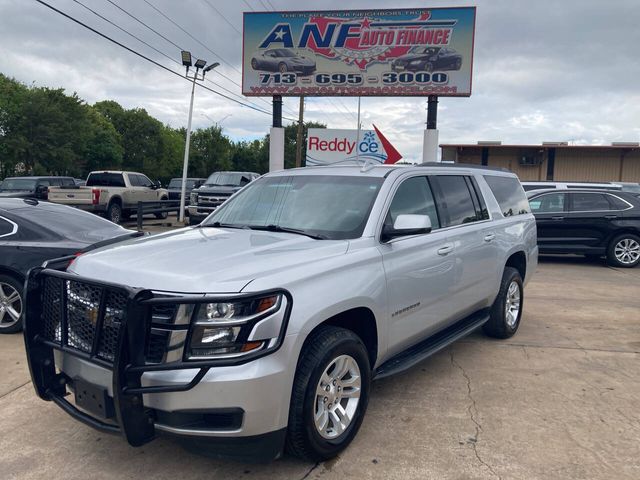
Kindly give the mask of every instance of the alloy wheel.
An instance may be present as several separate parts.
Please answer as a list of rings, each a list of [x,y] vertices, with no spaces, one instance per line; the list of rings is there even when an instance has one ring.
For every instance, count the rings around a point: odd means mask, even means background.
[[[22,314],[22,299],[19,292],[11,285],[0,281],[0,329],[12,327],[14,325],[19,322]]]
[[[623,238],[615,245],[614,250],[614,254],[617,260],[621,263],[627,265],[631,265],[636,263],[640,258],[640,245],[635,239],[631,238]]]
[[[512,281],[508,288],[505,303],[505,317],[507,325],[511,328],[515,327],[517,323],[521,306],[521,299],[520,286],[516,281]]]
[[[331,361],[320,378],[316,390],[314,421],[317,431],[324,439],[334,439],[341,435],[348,428],[355,416],[359,404],[361,392],[361,375],[359,366],[355,359],[349,355],[341,355]]]

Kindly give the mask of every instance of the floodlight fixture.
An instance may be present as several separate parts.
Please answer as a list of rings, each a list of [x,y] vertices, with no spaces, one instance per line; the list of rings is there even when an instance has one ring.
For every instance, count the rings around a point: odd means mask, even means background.
[[[200,69],[204,68],[207,62],[206,61],[201,59],[197,59],[195,63],[195,67],[198,69]]]
[[[220,65],[220,63],[219,62],[215,62],[207,66],[203,71],[203,73],[206,73],[212,70]]]
[[[190,52],[188,51],[184,51],[184,49],[181,53],[182,60],[182,64],[187,67],[191,67],[192,65],[192,57]]]

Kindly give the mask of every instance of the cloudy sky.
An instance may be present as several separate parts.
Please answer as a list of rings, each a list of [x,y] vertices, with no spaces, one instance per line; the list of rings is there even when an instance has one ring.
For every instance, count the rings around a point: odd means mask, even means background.
[[[473,91],[471,98],[441,98],[438,118],[441,143],[450,143],[501,140],[505,143],[538,143],[544,141],[568,141],[578,144],[605,144],[615,141],[640,141],[640,3],[636,0],[557,0],[553,1],[479,0],[467,4],[477,6]],[[189,83],[139,58],[32,0],[0,0],[0,72],[24,82],[41,86],[60,87],[75,93],[90,103],[113,98],[127,108],[140,107],[174,128],[187,124]],[[223,64],[209,78],[232,93],[207,82],[208,86],[269,111],[269,99],[241,99],[240,87],[242,12],[251,10],[315,8],[334,9],[389,7],[389,1],[328,0],[302,3],[291,0],[45,0],[57,8],[176,71],[184,71],[170,59],[179,60],[179,47],[192,51],[194,56]],[[406,158],[421,157],[426,102],[422,98],[362,98],[363,128],[376,124]],[[241,106],[200,88],[196,98],[193,121],[196,128],[219,123],[233,139],[257,139],[268,131],[271,116]],[[306,102],[305,120],[315,120],[336,128],[355,128],[357,99],[346,97],[338,99],[312,98]],[[460,6],[466,2],[404,0],[393,7]],[[297,117],[298,98],[285,99],[285,116]],[[153,50],[83,7],[79,2],[152,46]]]

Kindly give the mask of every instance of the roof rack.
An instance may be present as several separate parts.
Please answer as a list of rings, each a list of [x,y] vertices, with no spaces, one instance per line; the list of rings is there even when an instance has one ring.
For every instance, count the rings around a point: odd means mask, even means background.
[[[417,165],[417,166],[432,167],[438,167],[461,168],[466,168],[475,169],[513,173],[508,169],[500,167],[485,166],[476,164],[458,163],[431,162],[430,162],[425,162]]]

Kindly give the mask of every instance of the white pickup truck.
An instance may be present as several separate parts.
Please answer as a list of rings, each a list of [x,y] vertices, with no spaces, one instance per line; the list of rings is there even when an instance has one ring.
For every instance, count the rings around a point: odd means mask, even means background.
[[[148,177],[140,173],[121,171],[95,171],[88,174],[85,187],[50,187],[48,197],[50,202],[68,205],[103,215],[114,223],[118,223],[136,212],[138,202],[168,200],[168,192],[157,183],[152,182]],[[166,218],[167,212],[156,214],[157,218]]]

